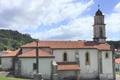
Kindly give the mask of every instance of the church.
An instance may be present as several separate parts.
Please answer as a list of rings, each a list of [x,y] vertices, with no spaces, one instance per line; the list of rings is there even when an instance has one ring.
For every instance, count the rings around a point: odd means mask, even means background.
[[[14,70],[14,74],[17,75],[26,77],[30,77],[32,78],[35,73],[37,73],[41,74],[44,79],[59,80],[72,79],[72,78],[76,80],[85,79],[96,79],[105,80],[112,79],[114,80],[115,77],[114,62],[112,49],[110,45],[106,43],[106,32],[104,20],[104,16],[100,9],[98,9],[94,16],[93,33],[94,33],[93,37],[93,41],[84,41],[80,40],[76,41],[35,41],[24,45],[14,52],[9,53],[1,56],[2,58],[1,63],[3,64],[3,68],[8,69],[13,68]],[[6,65],[3,63],[9,63],[9,65],[6,64]],[[9,61],[13,61],[11,62],[7,62]],[[4,67],[7,66],[6,68]]]

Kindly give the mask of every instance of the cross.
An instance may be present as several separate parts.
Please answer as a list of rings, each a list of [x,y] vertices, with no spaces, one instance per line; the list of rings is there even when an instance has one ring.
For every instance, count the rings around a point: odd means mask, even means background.
[[[98,3],[98,8],[99,10],[100,6]]]

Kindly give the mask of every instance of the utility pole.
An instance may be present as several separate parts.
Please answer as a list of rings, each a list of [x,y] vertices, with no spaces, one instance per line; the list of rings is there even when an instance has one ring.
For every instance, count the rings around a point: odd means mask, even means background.
[[[36,72],[38,75],[39,71],[39,49],[38,46],[39,48],[38,43],[38,39],[36,42]]]
[[[43,80],[42,77],[42,76],[39,72],[39,41],[37,39],[35,48],[36,50],[36,74],[34,75],[34,79],[32,80]]]

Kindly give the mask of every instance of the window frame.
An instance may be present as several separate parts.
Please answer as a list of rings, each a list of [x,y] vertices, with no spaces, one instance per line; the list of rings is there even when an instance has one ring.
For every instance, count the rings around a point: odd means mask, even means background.
[[[105,58],[108,59],[109,57],[109,55],[107,51],[105,54]]]
[[[88,52],[86,52],[85,57],[85,63],[86,65],[90,65],[90,53]]]
[[[63,60],[65,63],[68,59],[67,53],[65,51],[63,54]]]
[[[37,64],[35,63],[33,63],[33,70],[37,70]]]

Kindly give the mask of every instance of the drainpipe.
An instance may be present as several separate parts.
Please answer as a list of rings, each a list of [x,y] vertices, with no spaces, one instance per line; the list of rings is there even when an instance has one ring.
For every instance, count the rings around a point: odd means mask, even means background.
[[[103,69],[102,66],[103,68],[102,57],[102,51],[99,50],[98,53],[98,69],[99,79],[101,79],[101,74],[103,73]]]
[[[115,50],[114,45],[111,46],[112,52],[112,56],[113,68],[113,72],[114,80],[116,80],[116,76],[115,69],[115,55],[114,48]]]
[[[98,77],[100,80],[100,54],[99,50],[97,54],[98,60]]]

